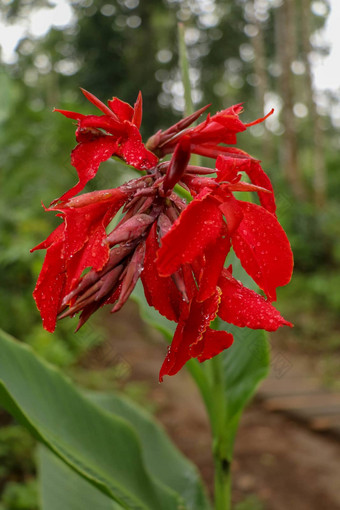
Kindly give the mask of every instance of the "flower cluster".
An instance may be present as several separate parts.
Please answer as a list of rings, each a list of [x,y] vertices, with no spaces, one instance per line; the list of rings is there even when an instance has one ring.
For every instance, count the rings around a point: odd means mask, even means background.
[[[160,131],[143,144],[139,130],[142,116],[142,101],[140,93],[134,107],[116,98],[108,101],[108,107],[87,91],[82,92],[101,111],[102,115],[84,115],[70,111],[56,110],[77,122],[76,137],[78,144],[72,152],[71,161],[78,174],[79,182],[49,206],[48,211],[56,211],[63,221],[46,240],[33,249],[47,249],[45,260],[34,292],[34,296],[46,329],[52,332],[58,319],[80,313],[78,330],[98,308],[110,303],[114,313],[123,306],[140,277],[148,303],[168,319],[176,322],[177,326],[173,340],[160,372],[160,377],[176,374],[189,359],[196,358],[201,362],[214,356],[231,345],[234,339],[230,333],[213,329],[212,322],[217,316],[235,326],[272,331],[283,325],[290,325],[270,303],[276,299],[276,288],[288,283],[291,277],[293,260],[289,242],[276,217],[273,190],[269,179],[257,161],[243,151],[232,146],[236,143],[236,135],[251,125],[242,123],[239,117],[242,107],[237,105],[213,115],[194,127],[190,127],[207,108],[203,108],[164,131]],[[77,195],[96,174],[101,163],[113,156],[117,157],[141,172],[141,176],[117,188]],[[245,287],[233,277],[231,267],[225,268],[226,258],[232,247],[243,267],[265,294],[267,299]],[[190,157],[192,153],[215,159],[215,169],[191,165]],[[233,192],[257,192],[260,205],[237,199]],[[175,184],[190,192],[192,199],[188,204],[174,191]],[[111,231],[109,225],[119,210],[123,211],[121,219]],[[166,154],[172,154],[170,161],[161,160]],[[250,182],[241,181],[243,173],[247,175]]]

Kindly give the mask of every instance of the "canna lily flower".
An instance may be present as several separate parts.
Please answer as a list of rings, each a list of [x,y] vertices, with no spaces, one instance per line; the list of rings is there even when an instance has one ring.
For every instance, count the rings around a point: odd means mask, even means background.
[[[134,108],[114,97],[106,106],[88,92],[83,91],[87,98],[99,108],[104,115],[90,116],[56,110],[78,121],[76,136],[78,144],[72,153],[72,162],[78,172],[79,182],[45,210],[55,212],[63,221],[47,239],[32,250],[46,249],[46,257],[33,294],[46,329],[53,332],[57,320],[80,313],[78,330],[97,309],[110,304],[114,313],[120,310],[141,278],[147,302],[168,319],[177,323],[173,341],[160,371],[160,378],[177,373],[190,358],[203,362],[231,346],[233,338],[229,332],[213,330],[212,323],[216,317],[236,326],[273,331],[284,325],[291,326],[270,303],[276,299],[276,288],[289,282],[292,273],[293,261],[289,242],[275,215],[275,201],[271,183],[258,161],[239,149],[220,144],[235,144],[237,134],[252,124],[244,124],[239,120],[240,105],[221,111],[193,128],[189,125],[205,111],[205,107],[163,132],[158,132],[143,145],[139,131],[142,113],[140,95]],[[148,173],[117,188],[75,196],[96,173],[100,164],[113,155],[118,156],[128,164]],[[232,276],[232,267],[225,268],[226,259],[232,248],[245,270],[266,294],[267,299],[247,288]],[[190,165],[190,153],[203,154],[216,160],[215,169]],[[261,205],[240,200],[232,194],[237,191],[256,192]],[[177,183],[191,193],[192,199],[188,204],[174,192]],[[123,212],[120,220],[112,230],[108,230],[112,220],[122,207]],[[172,153],[171,161],[161,161],[157,158]],[[242,181],[243,172],[250,178],[250,183]]]
[[[144,147],[139,130],[142,118],[142,97],[140,92],[134,107],[117,98],[110,99],[107,106],[92,94],[82,88],[83,95],[101,111],[104,115],[85,115],[75,112],[58,109],[54,110],[67,117],[78,121],[76,136],[78,144],[72,152],[71,157],[71,163],[77,170],[79,181],[74,187],[55,201],[68,199],[81,191],[89,180],[95,177],[101,163],[107,160],[113,155],[119,157],[128,164],[139,170],[146,170],[156,165],[158,158]]]

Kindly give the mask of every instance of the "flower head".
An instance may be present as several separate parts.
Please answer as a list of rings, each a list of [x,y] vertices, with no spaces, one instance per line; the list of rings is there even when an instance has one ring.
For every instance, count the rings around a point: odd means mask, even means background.
[[[110,304],[114,313],[123,306],[140,278],[149,304],[167,318],[177,323],[175,335],[160,372],[160,380],[165,374],[173,375],[192,357],[202,362],[232,345],[233,337],[229,332],[213,330],[212,323],[217,316],[235,326],[272,331],[283,325],[290,325],[270,303],[276,299],[276,288],[290,281],[293,263],[289,242],[275,215],[275,204],[272,186],[260,163],[241,150],[225,145],[236,143],[236,134],[250,126],[239,120],[240,105],[218,112],[195,127],[189,126],[206,108],[202,109],[163,132],[158,132],[143,145],[139,131],[142,113],[140,94],[133,108],[115,97],[105,105],[91,94],[83,91],[87,98],[100,109],[103,115],[95,116],[57,110],[78,122],[76,137],[78,144],[71,154],[72,162],[78,172],[79,182],[51,205],[47,210],[56,212],[63,221],[48,238],[34,249],[47,249],[46,256],[34,293],[46,329],[53,332],[57,319],[81,313],[78,328],[101,306]],[[146,174],[117,188],[75,196],[96,173],[100,164],[114,154],[138,170],[145,170]],[[247,288],[232,276],[232,267],[226,268],[224,263],[232,247],[244,268],[266,295],[267,299]],[[190,165],[190,153],[202,154],[216,160],[214,169]],[[234,197],[236,191],[256,192],[259,198],[260,206]],[[192,200],[188,203],[174,192],[177,183],[191,193]],[[123,217],[113,229],[108,230],[111,221],[123,206]],[[171,152],[171,161],[160,161],[161,157]],[[242,181],[242,174],[248,175],[251,183]]]

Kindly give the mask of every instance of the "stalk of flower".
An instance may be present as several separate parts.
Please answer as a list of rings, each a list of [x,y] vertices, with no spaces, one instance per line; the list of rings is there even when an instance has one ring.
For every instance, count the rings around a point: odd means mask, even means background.
[[[46,258],[34,294],[46,328],[53,332],[57,318],[64,318],[80,312],[78,330],[97,309],[106,304],[113,304],[112,313],[120,310],[141,278],[147,302],[167,318],[177,323],[174,339],[160,372],[160,380],[166,375],[174,375],[192,356],[202,362],[229,347],[233,340],[232,335],[224,331],[216,331],[210,326],[217,316],[238,327],[261,328],[272,331],[283,325],[290,325],[269,302],[276,299],[276,288],[289,282],[293,264],[289,242],[275,215],[275,203],[272,186],[260,163],[242,150],[225,145],[236,143],[236,135],[251,125],[240,122],[241,104],[210,116],[196,127],[189,126],[205,111],[205,107],[166,130],[158,132],[143,145],[139,131],[142,108],[140,94],[134,107],[115,98],[106,105],[84,90],[85,95],[104,115],[86,116],[73,112],[58,111],[78,122],[76,136],[78,144],[70,159],[78,172],[79,182],[49,207],[64,221],[37,249],[47,249]],[[118,156],[138,170],[146,170],[146,174],[115,189],[94,192],[74,197],[96,173],[100,164],[113,155]],[[244,268],[267,296],[267,300],[232,277],[232,268],[225,269],[225,261],[232,248]],[[203,154],[217,160],[214,169],[190,165],[190,153]],[[236,191],[256,192],[261,205],[237,199],[232,194]],[[194,199],[188,204],[173,191],[177,183],[188,191]],[[123,217],[110,233],[105,230],[122,207]],[[159,161],[158,157],[171,153],[171,161]],[[241,181],[243,172],[250,178],[251,183]]]

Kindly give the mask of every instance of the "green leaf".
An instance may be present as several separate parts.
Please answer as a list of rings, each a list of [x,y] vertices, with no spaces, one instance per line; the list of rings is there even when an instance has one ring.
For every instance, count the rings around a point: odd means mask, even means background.
[[[211,508],[209,503],[199,474],[196,467],[178,450],[168,437],[163,429],[150,414],[132,402],[124,396],[116,394],[103,394],[93,393],[88,395],[96,404],[117,416],[119,416],[129,422],[138,435],[141,442],[145,464],[151,475],[158,479],[176,492],[180,494],[185,501],[188,509],[193,510],[207,510]]]
[[[144,464],[140,443],[133,429],[122,419],[114,416],[96,406],[77,391],[72,384],[55,369],[36,357],[30,349],[0,330],[0,404],[6,409],[38,439],[78,473],[124,508],[136,510],[178,510],[181,506],[186,509],[179,496],[150,475]]]
[[[226,426],[228,429],[228,457],[231,458],[234,440],[241,415],[245,407],[254,394],[261,380],[267,376],[269,367],[269,348],[266,334],[262,331],[256,331],[245,328],[241,330],[235,328],[229,327],[225,329],[234,334],[234,343],[230,348],[222,353],[222,361],[224,384],[224,388],[227,410],[226,416],[227,418]]]
[[[104,494],[72,469],[49,450],[45,447],[41,445],[38,449],[39,476],[40,488],[41,510],[58,510],[62,509],[69,510],[121,510],[123,507]]]
[[[254,330],[247,328],[239,328],[225,323],[218,318],[218,323],[219,329],[224,329],[233,334],[234,338],[234,342],[232,346],[221,354],[223,373],[224,390],[226,405],[226,426],[228,429],[228,455],[231,460],[234,440],[240,418],[245,407],[255,393],[259,383],[268,375],[270,358],[269,355],[269,345],[266,332],[262,330]],[[235,257],[233,263],[233,274],[235,278],[239,279],[250,288],[255,286],[250,277],[245,273]]]

